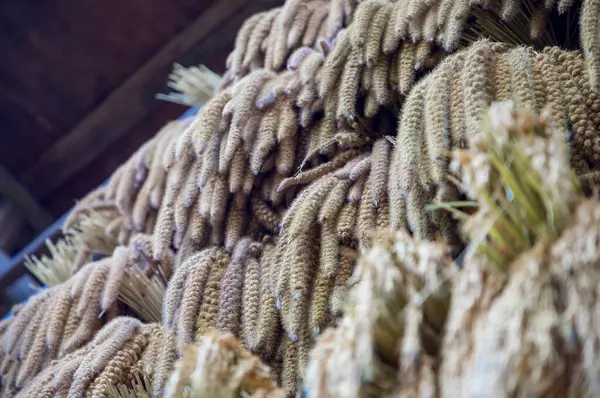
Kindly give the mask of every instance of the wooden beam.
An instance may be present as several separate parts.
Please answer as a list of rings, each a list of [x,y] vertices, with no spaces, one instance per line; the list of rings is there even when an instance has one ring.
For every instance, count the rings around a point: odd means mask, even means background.
[[[0,250],[0,270],[5,268],[6,267],[7,267],[10,262],[10,258],[6,253],[4,250]]]
[[[27,226],[26,221],[21,212],[14,203],[6,198],[0,199],[0,251],[12,254],[17,248],[22,235]]]
[[[29,271],[25,266],[25,259],[29,256],[35,255],[48,254],[48,249],[46,245],[46,240],[50,240],[54,242],[62,235],[62,226],[68,214],[67,212],[64,216],[57,220],[39,235],[18,253],[11,258],[9,262],[0,269],[0,292],[2,292],[10,285]]]
[[[251,13],[282,2],[278,1],[229,0],[216,2],[204,12],[187,28],[168,43],[105,100],[64,136],[45,152],[35,164],[22,175],[21,179],[34,195],[42,200],[46,199],[56,189],[102,153],[110,144],[116,141],[151,111],[156,104],[154,97],[155,93],[163,89],[173,62],[190,55],[204,43],[214,50],[222,47],[231,41],[243,19]],[[212,34],[217,30],[221,31],[230,19],[235,19],[238,24],[222,34]]]
[[[4,167],[0,166],[0,194],[10,199],[11,204],[19,209],[21,213],[21,217],[27,220],[32,227],[38,232],[42,231],[53,222],[53,217],[45,211],[28,190],[7,171]]]

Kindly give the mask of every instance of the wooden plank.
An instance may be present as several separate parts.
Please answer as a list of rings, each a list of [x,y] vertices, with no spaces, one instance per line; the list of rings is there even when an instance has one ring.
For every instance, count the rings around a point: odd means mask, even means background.
[[[26,228],[26,222],[21,213],[14,203],[5,198],[0,199],[0,251],[7,253],[13,253],[18,247],[20,238],[23,232]]]
[[[10,258],[6,253],[5,251],[1,250],[0,251],[0,270],[3,269],[8,266],[9,262],[10,262]]]
[[[120,137],[125,134],[155,106],[154,94],[164,87],[166,78],[173,62],[191,54],[203,41],[210,40],[210,45],[213,49],[219,48],[231,38],[210,34],[223,26],[230,17],[241,18],[252,10],[261,9],[278,2],[260,2],[248,0],[229,0],[217,2],[203,13],[187,28],[166,45],[103,102],[41,156],[37,162],[20,177],[23,183],[37,197],[44,200],[56,189],[102,153],[107,148]],[[230,35],[236,35],[234,29]]]
[[[39,231],[43,230],[52,223],[53,219],[40,205],[27,189],[8,172],[4,167],[0,166],[0,194],[1,194],[11,199],[12,204],[19,208],[23,217],[28,220],[30,224],[35,230]]]
[[[55,241],[62,235],[62,225],[68,214],[67,212],[64,216],[57,220],[39,235],[16,255],[12,257],[8,264],[1,268],[0,269],[0,292],[4,291],[8,286],[28,272],[24,264],[24,262],[27,256],[36,255],[47,253],[47,247],[45,243],[47,239]]]

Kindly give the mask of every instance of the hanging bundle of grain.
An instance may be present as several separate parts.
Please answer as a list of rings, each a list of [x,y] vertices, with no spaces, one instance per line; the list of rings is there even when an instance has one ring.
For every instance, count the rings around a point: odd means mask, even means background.
[[[568,165],[572,166],[586,193],[595,193],[600,155],[596,57],[598,2],[594,1],[288,0],[283,6],[251,17],[240,31],[219,88],[194,118],[170,123],[115,172],[108,183],[79,202],[65,224],[66,239],[51,248],[51,257],[30,260],[29,265],[49,286],[0,323],[0,379],[2,396],[133,396],[161,397],[179,355],[185,359],[176,368],[170,393],[236,396],[295,396],[303,384],[306,396],[598,396],[594,301],[597,279],[600,209],[595,201],[583,199]],[[194,71],[177,70],[173,84],[193,103],[210,91]],[[490,120],[483,117],[491,102],[507,100],[544,118],[494,105]],[[582,2],[580,29],[584,53],[563,49],[576,47],[573,25]],[[451,261],[467,245],[460,272]]]
[[[563,31],[564,24],[573,23],[575,11],[571,12],[572,4],[557,6],[563,15],[551,14],[556,5],[550,2],[514,1],[493,2],[440,0],[429,1],[425,0],[405,1],[368,0],[360,3],[349,27],[338,35],[332,55],[326,60],[318,93],[326,105],[337,99],[334,90],[340,87],[340,96],[337,108],[338,120],[375,117],[382,107],[394,109],[410,91],[416,80],[433,67],[448,53],[468,46],[482,38],[509,44],[526,44],[540,48],[550,45],[574,46],[572,37]]]
[[[158,94],[155,98],[189,106],[202,106],[213,96],[221,80],[220,76],[212,71],[204,65],[194,66],[187,68],[175,63],[167,84],[174,92],[167,94]]]
[[[232,334],[224,334],[210,333],[201,337],[198,346],[189,346],[184,351],[183,357],[176,364],[166,389],[165,397],[174,398],[184,397],[189,398],[211,397],[234,398],[238,397],[285,398],[285,393],[277,387],[270,375],[269,368],[258,359],[242,347]]]
[[[533,397],[594,396],[597,392],[597,354],[592,348],[599,337],[590,324],[597,322],[594,302],[588,299],[597,293],[600,259],[596,243],[600,237],[598,201],[582,198],[575,174],[571,171],[563,133],[553,127],[548,117],[538,117],[528,111],[515,112],[512,103],[492,105],[483,132],[478,135],[471,150],[454,151],[454,158],[462,176],[461,188],[475,201],[478,210],[471,216],[448,204],[447,208],[465,220],[463,226],[470,243],[461,271],[443,259],[444,248],[430,244],[417,245],[406,235],[387,236],[359,260],[345,315],[337,327],[324,333],[312,352],[305,385],[308,396],[328,396],[345,397],[395,395],[454,397],[506,397],[518,395]],[[414,257],[428,260],[414,264]]]
[[[405,227],[429,240],[440,233],[449,244],[457,242],[455,224],[444,210],[429,212],[425,209],[429,203],[456,201],[461,197],[449,172],[449,152],[455,148],[465,148],[471,144],[478,131],[482,112],[494,101],[514,100],[516,104],[538,112],[547,107],[549,111],[550,121],[559,131],[567,132],[563,138],[569,141],[570,161],[578,176],[588,176],[596,172],[600,158],[600,142],[596,132],[600,127],[597,113],[600,108],[600,96],[590,88],[583,58],[579,53],[549,47],[538,53],[527,47],[513,48],[483,40],[474,44],[465,50],[449,57],[433,72],[418,83],[407,98],[398,126],[397,139],[389,174],[390,226],[395,229]]]
[[[274,289],[281,315],[281,321],[288,337],[297,351],[298,361],[295,377],[301,375],[306,365],[308,352],[318,334],[322,331],[339,315],[347,281],[352,271],[357,249],[370,246],[370,233],[377,228],[388,228],[387,185],[387,161],[390,144],[385,137],[375,141],[372,154],[367,153],[348,156],[345,162],[320,176],[300,193],[288,210],[283,218],[275,253],[278,268]],[[309,172],[293,178],[298,180],[304,176],[308,177]],[[285,179],[281,184],[292,183]]]
[[[388,166],[391,143],[387,138],[378,138],[372,143],[353,132],[329,133],[327,141],[331,140],[331,151],[320,153],[315,128],[297,130],[296,112],[290,107],[289,123],[280,124],[280,129],[292,127],[299,140],[312,139],[288,154],[286,141],[281,140],[271,156],[275,158],[275,170],[264,169],[265,163],[256,165],[254,161],[263,151],[259,145],[245,155],[247,143],[255,138],[237,132],[236,117],[250,129],[246,108],[260,114],[261,92],[244,99],[244,88],[232,98],[213,99],[173,148],[175,159],[177,150],[201,152],[195,161],[200,163],[200,181],[205,171],[212,179],[221,180],[223,191],[215,191],[220,185],[199,187],[199,197],[191,208],[192,214],[183,206],[175,205],[175,214],[169,214],[170,207],[160,214],[155,239],[155,247],[167,247],[172,236],[201,236],[212,231],[212,238],[197,239],[205,244],[224,244],[226,250],[234,253],[246,244],[241,237],[247,235],[258,242],[269,234],[280,234],[277,244],[276,278],[272,283],[273,291],[279,303],[284,327],[294,349],[301,345],[298,367],[288,373],[292,392],[297,386],[296,377],[305,366],[307,354],[313,339],[340,311],[340,301],[353,264],[353,253],[358,246],[368,246],[370,232],[377,227],[384,228],[388,226],[387,185]],[[232,102],[234,106],[228,133],[216,130],[217,120],[229,122],[212,105],[226,109]],[[239,191],[231,179],[244,173],[251,178],[248,191]],[[241,155],[239,159],[233,158],[228,170],[220,166],[227,163],[227,150],[231,144]],[[214,152],[220,147],[220,153],[210,154],[205,143],[214,139]],[[271,132],[259,128],[257,140],[261,140]],[[263,119],[282,102],[267,106]],[[293,163],[302,168],[295,176],[291,174]],[[302,236],[309,236],[313,244],[302,244]],[[298,326],[291,325],[291,319],[304,330],[300,341]],[[307,264],[315,260],[316,273]],[[250,74],[247,79],[258,79],[259,74]],[[223,176],[228,174],[229,186],[225,185]],[[221,234],[221,240],[215,240],[215,230]],[[254,216],[258,222],[258,229],[252,225]],[[203,213],[205,195],[209,201]],[[263,88],[270,89],[268,80]],[[286,100],[280,95],[275,101]],[[281,167],[280,159],[287,165]],[[243,106],[243,100],[251,103]],[[218,200],[213,196],[219,192]]]
[[[239,242],[231,256],[221,249],[209,248],[192,255],[180,265],[169,284],[163,307],[163,321],[166,329],[176,334],[178,346],[181,350],[199,340],[203,335],[212,330],[233,334],[243,342],[248,349],[265,360],[274,360],[277,348],[281,343],[279,320],[274,296],[271,290],[273,274],[276,270],[273,258],[274,246],[268,240],[261,244],[246,238]]]
[[[302,64],[297,70],[278,76],[264,70],[252,72],[233,87],[216,96],[203,108],[193,123],[170,148],[166,156],[173,161],[172,165],[186,170],[188,178],[180,188],[168,187],[164,194],[164,205],[159,212],[155,236],[154,253],[159,253],[172,243],[176,248],[191,240],[197,249],[210,245],[223,245],[231,252],[241,237],[250,235],[254,240],[261,240],[264,234],[278,234],[280,219],[302,186],[321,176],[340,168],[350,160],[369,149],[368,142],[354,132],[336,133],[335,124],[317,116],[312,104],[299,102],[297,87],[301,87],[301,75],[304,70]],[[305,109],[308,113],[305,124],[302,120]],[[293,176],[294,168],[299,168],[298,174]],[[310,101],[317,101],[316,93]],[[322,54],[315,52],[316,56],[322,58]]]
[[[357,0],[291,0],[284,3],[283,7],[256,14],[249,18],[242,26],[237,36],[234,50],[227,59],[227,69],[220,87],[224,88],[239,80],[256,69],[264,69],[280,73],[285,67],[289,56],[298,48],[319,48],[323,46],[328,47],[340,29],[349,24],[358,2]]]
[[[97,397],[107,397],[115,390],[127,390],[140,382],[145,383],[141,388],[152,392],[153,396],[161,396],[168,376],[174,367],[175,357],[170,350],[172,344],[162,328],[156,324],[143,324],[137,319],[126,317],[118,317],[101,329],[90,343],[75,351],[51,363],[19,392],[18,397],[82,397],[86,396]]]
[[[472,152],[456,152],[455,161],[461,166],[465,191],[478,202],[478,211],[463,224],[471,244],[463,269],[456,278],[442,350],[439,378],[440,396],[474,397],[483,394],[492,397],[524,396],[537,397],[592,396],[597,394],[597,355],[590,344],[598,339],[595,329],[584,326],[597,322],[597,312],[587,298],[597,290],[600,259],[595,242],[599,236],[598,220],[600,208],[596,200],[583,199],[580,195],[577,179],[570,169],[563,134],[552,127],[548,119],[534,116],[526,111],[514,112],[511,104],[500,104],[491,108],[489,115],[489,130],[478,138]]]
[[[20,309],[13,309],[11,317],[6,320],[2,332],[2,340],[3,348],[1,353],[2,361],[0,372],[2,379],[2,396],[11,396],[30,381],[36,374],[47,367],[54,359],[63,357],[73,352],[90,341],[102,325],[119,314],[120,310],[114,303],[101,317],[100,298],[109,264],[101,260],[84,267],[67,282],[45,290],[33,297]]]
[[[338,259],[329,259],[330,270],[320,272],[307,296],[308,301],[302,300],[297,305],[284,300],[283,295],[277,296],[277,289],[288,282],[287,271],[282,271],[278,242],[272,242],[267,238],[260,244],[244,237],[236,246],[231,257],[221,249],[209,248],[188,257],[178,268],[170,282],[164,301],[163,320],[166,328],[176,334],[179,349],[183,350],[187,345],[199,342],[203,335],[212,330],[234,334],[246,348],[271,366],[275,376],[290,395],[297,390],[314,334],[325,328],[340,312],[348,281],[357,255],[354,249],[334,242]],[[289,319],[293,319],[291,327],[302,327],[305,334],[299,339],[291,332]],[[283,334],[282,325],[288,332]],[[309,320],[312,328],[309,333]]]
[[[6,320],[0,334],[3,343],[1,376],[5,387],[10,388],[25,385],[54,359],[66,356],[89,342],[103,325],[120,314],[132,314],[144,321],[160,321],[162,301],[168,280],[172,272],[173,256],[160,262],[155,261],[147,251],[151,246],[148,238],[141,235],[133,238],[130,247],[118,246],[111,255],[85,265],[65,282],[45,290],[35,296],[21,308],[13,309],[11,317]]]
[[[343,317],[334,329],[329,329],[318,338],[317,343],[310,356],[310,361],[305,378],[305,390],[308,397],[373,397],[388,396],[393,390],[400,396],[425,396],[436,384],[436,372],[444,327],[450,301],[450,290],[447,281],[454,271],[454,267],[448,257],[444,246],[413,239],[406,232],[383,234],[370,250],[360,257],[352,279]]]

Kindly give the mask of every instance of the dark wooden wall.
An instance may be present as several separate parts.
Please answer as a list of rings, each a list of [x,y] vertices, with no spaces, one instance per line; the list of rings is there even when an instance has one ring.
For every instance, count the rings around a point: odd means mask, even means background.
[[[165,83],[173,61],[187,65],[203,63],[218,73],[223,72],[225,59],[232,48],[236,33],[245,18],[252,14],[283,3],[275,0],[126,0],[105,0],[101,2],[89,0],[2,0],[0,4],[0,164],[31,196],[41,209],[56,219],[73,205],[74,201],[101,183],[143,142],[152,136],[165,123],[181,114],[186,108],[154,100],[154,94],[167,91]]]

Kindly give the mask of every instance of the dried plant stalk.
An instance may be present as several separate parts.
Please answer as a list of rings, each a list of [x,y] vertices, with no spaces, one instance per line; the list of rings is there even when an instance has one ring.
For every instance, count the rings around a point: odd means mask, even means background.
[[[201,337],[198,347],[192,346],[188,347],[184,352],[183,358],[176,364],[166,389],[165,397],[178,397],[183,396],[183,391],[187,390],[186,397],[201,397],[205,396],[232,397],[240,396],[277,398],[286,396],[272,380],[269,373],[269,369],[257,358],[244,349],[230,333],[221,335],[214,333]]]

